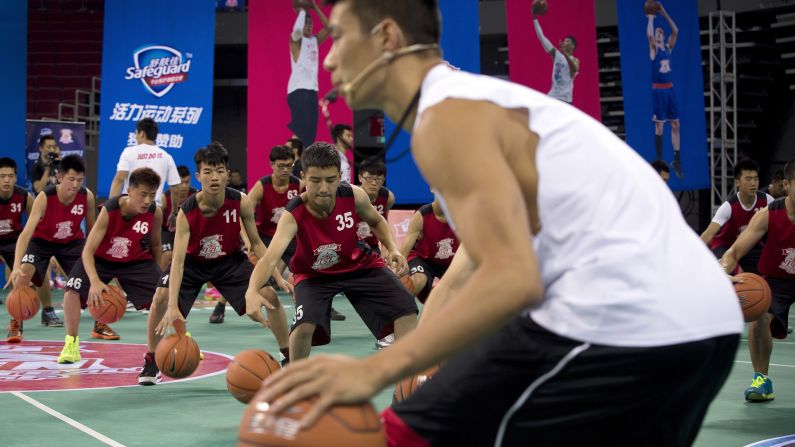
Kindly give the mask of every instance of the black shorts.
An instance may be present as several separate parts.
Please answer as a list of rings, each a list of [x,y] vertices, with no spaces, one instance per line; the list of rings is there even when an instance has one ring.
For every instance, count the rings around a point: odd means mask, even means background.
[[[291,121],[287,127],[301,140],[306,148],[315,141],[318,121],[318,91],[307,89],[297,89],[287,95],[287,102],[291,112]]]
[[[418,309],[413,298],[392,271],[385,267],[360,270],[348,273],[320,276],[300,281],[295,288],[295,297],[296,311],[292,330],[302,323],[311,323],[316,324],[312,345],[316,346],[328,344],[331,339],[330,311],[333,297],[340,293],[344,293],[373,335],[379,339],[394,332],[393,323],[397,318],[411,314],[418,314]]]
[[[13,269],[15,257],[15,249],[17,242],[16,238],[11,240],[0,240],[0,259],[2,259],[8,267],[9,269]]]
[[[774,338],[783,339],[787,338],[788,320],[788,316],[791,305],[795,302],[795,282],[768,277],[766,278],[771,290],[771,305],[769,311],[773,316],[770,325],[771,333]]]
[[[432,287],[435,278],[441,278],[446,272],[449,266],[450,265],[442,265],[428,262],[427,260],[418,257],[409,261],[409,275],[421,274],[425,275],[427,280],[425,287],[417,294],[418,299],[424,304],[428,296]]]
[[[213,286],[222,294],[225,299],[239,315],[246,314],[245,295],[254,266],[242,252],[238,251],[220,260],[211,262],[200,262],[186,255],[184,264],[183,277],[179,293],[179,307],[183,317],[187,317],[203,285],[208,282],[212,282]],[[169,288],[170,264],[158,283],[158,287]]]
[[[162,229],[161,236],[161,244],[163,253],[173,251],[174,237],[175,233],[171,232],[166,229]]]
[[[124,291],[127,299],[138,309],[149,309],[159,280],[163,273],[157,264],[152,260],[129,262],[110,262],[94,257],[96,271],[101,281],[107,284],[115,277]],[[82,258],[74,266],[71,271],[65,289],[75,291],[80,295],[81,307],[85,310],[90,287],[90,281],[84,267]]]
[[[42,286],[49,265],[51,256],[55,258],[66,273],[71,272],[75,265],[80,259],[85,240],[77,240],[64,244],[60,244],[54,243],[40,239],[34,238],[29,241],[26,253],[20,263],[32,264],[36,271],[31,281],[38,287]]]
[[[759,274],[758,268],[758,264],[761,257],[762,247],[757,245],[750,250],[744,257],[739,260],[739,265],[744,272],[749,272]],[[720,246],[712,249],[713,254],[719,259],[720,259],[730,247],[726,246]]]
[[[394,405],[392,411],[415,432],[433,446],[526,446],[635,445],[668,446],[690,446],[697,435],[707,408],[724,383],[732,367],[739,340],[738,334],[670,346],[642,348],[625,348],[594,345],[565,338],[547,331],[526,317],[518,317],[508,325],[474,347],[455,356],[428,382],[407,399]]]
[[[282,255],[281,259],[288,267],[291,260],[295,253],[296,249],[296,242],[294,237]],[[269,236],[261,233],[259,233],[260,238],[268,248],[272,242],[273,236]]]

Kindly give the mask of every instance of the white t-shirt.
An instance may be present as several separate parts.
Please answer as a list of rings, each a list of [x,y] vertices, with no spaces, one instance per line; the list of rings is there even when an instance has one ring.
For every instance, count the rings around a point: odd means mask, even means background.
[[[131,173],[138,168],[147,167],[152,169],[159,175],[161,179],[159,187],[157,191],[156,200],[158,206],[162,206],[161,199],[165,183],[171,186],[179,184],[181,181],[174,160],[170,154],[157,146],[145,144],[140,144],[125,148],[120,156],[117,166],[117,171],[124,171]],[[129,180],[129,174],[125,180],[121,193],[126,193],[128,188]]]
[[[352,181],[352,177],[351,166],[349,161],[344,153],[340,153],[341,165],[341,181],[346,183],[350,183]]]
[[[290,56],[291,66],[291,72],[288,84],[288,94],[298,89],[318,90],[318,75],[319,55],[318,42],[317,37],[301,37],[301,47],[298,59],[293,61],[292,52]]]
[[[722,226],[731,219],[731,204],[726,200],[719,208],[716,213],[712,220],[712,222],[716,223],[721,226]],[[756,205],[757,199],[755,198],[754,202],[751,207],[745,207],[739,199],[739,193],[737,193],[738,200],[741,207],[746,211],[750,211],[757,207]],[[766,194],[768,204],[772,203],[775,199],[770,195]]]
[[[572,339],[611,346],[644,347],[671,345],[742,332],[743,320],[739,304],[730,281],[705,245],[686,223],[676,201],[667,186],[645,160],[601,124],[575,108],[536,91],[494,78],[454,71],[440,64],[431,70],[423,82],[416,125],[420,124],[424,110],[448,98],[489,101],[507,109],[525,109],[529,111],[528,128],[540,137],[535,158],[539,177],[537,201],[542,230],[532,239],[544,288],[542,302],[524,313],[549,331]]]
[[[571,74],[568,62],[560,50],[556,50],[554,58],[552,74],[552,82],[550,90],[548,93],[549,96],[571,103],[573,98],[573,78]]]

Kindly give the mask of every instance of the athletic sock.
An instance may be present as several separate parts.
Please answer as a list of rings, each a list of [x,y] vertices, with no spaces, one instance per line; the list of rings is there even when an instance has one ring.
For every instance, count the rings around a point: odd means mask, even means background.
[[[655,133],[655,146],[657,158],[658,160],[662,160],[663,148],[663,136],[661,135],[656,135]]]
[[[221,302],[218,302],[215,307],[214,312],[215,313],[224,313],[226,304]]]

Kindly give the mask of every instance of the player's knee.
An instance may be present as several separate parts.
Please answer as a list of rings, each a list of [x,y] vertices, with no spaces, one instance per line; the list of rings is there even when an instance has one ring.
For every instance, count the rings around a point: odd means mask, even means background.
[[[259,293],[268,303],[277,308],[281,307],[281,304],[275,291],[272,287],[264,287],[259,290]]]
[[[168,295],[168,288],[157,288],[154,296],[152,302],[152,306],[158,306],[158,307],[167,305]]]
[[[302,341],[311,340],[315,330],[315,325],[310,323],[304,323],[299,325],[293,329],[290,335],[290,340]]]

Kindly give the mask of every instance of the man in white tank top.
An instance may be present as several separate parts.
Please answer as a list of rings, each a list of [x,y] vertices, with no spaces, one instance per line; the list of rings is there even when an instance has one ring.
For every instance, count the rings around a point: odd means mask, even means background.
[[[548,95],[571,104],[573,99],[573,87],[574,79],[578,74],[580,67],[580,61],[572,54],[576,48],[576,39],[570,35],[562,39],[559,43],[559,49],[554,47],[547,37],[544,34],[537,16],[533,10],[533,24],[538,38],[543,48],[553,58],[552,83]]]
[[[311,145],[315,140],[318,120],[318,70],[319,46],[324,42],[328,35],[328,20],[316,2],[312,0],[310,5],[300,8],[290,37],[291,73],[287,88],[287,101],[291,111],[291,121],[288,127],[296,137],[300,139],[305,146]],[[309,7],[315,11],[324,26],[317,34],[313,34],[313,22]]]
[[[494,78],[454,71],[443,65],[438,48],[440,24],[436,0],[371,1],[337,0],[329,20],[334,46],[323,63],[352,109],[378,108],[412,134],[412,156],[433,189],[462,243],[445,276],[430,294],[417,329],[387,349],[362,359],[318,356],[289,366],[265,381],[262,398],[276,414],[309,395],[318,399],[303,421],[310,426],[331,404],[365,402],[388,385],[444,362],[438,372],[417,391],[382,414],[389,446],[649,445],[688,446],[694,441],[708,407],[730,373],[743,324],[739,303],[730,282],[702,242],[687,225],[666,185],[642,158],[604,126],[573,107],[535,91]],[[255,430],[265,418],[259,413],[241,424]]]

